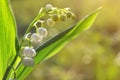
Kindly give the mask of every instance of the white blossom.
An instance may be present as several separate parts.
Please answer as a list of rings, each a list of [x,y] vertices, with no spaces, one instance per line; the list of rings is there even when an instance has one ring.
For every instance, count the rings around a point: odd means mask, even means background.
[[[48,4],[45,6],[46,10],[53,10],[53,8],[52,4]]]
[[[34,62],[33,58],[28,57],[24,57],[22,62],[24,66],[34,66]]]
[[[41,43],[43,39],[43,36],[38,35],[40,34],[34,33],[33,33],[30,38],[31,42],[36,43]]]
[[[41,36],[45,36],[43,37],[47,36],[48,33],[46,29],[41,27],[41,28],[36,29],[38,30],[38,34]]]
[[[53,26],[55,23],[50,17],[47,21],[47,25],[49,26]]]
[[[32,48],[28,47],[25,47],[23,50],[23,56],[28,57],[34,57],[36,55],[36,51]]]

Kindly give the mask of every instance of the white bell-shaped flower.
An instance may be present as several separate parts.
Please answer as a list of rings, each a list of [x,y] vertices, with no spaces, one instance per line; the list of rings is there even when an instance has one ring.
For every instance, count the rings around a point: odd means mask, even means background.
[[[22,63],[24,66],[34,66],[34,62],[33,58],[28,57],[24,57]]]
[[[47,36],[48,32],[47,32],[46,28],[41,27],[36,30],[38,30],[38,34],[41,36],[45,36],[43,37]]]
[[[52,4],[48,4],[45,6],[46,10],[53,10],[53,8]]]
[[[38,35],[40,34],[34,33],[33,33],[30,38],[31,42],[36,43],[41,43],[43,39],[43,36]]]
[[[23,50],[23,56],[26,57],[34,57],[36,55],[36,51],[34,49],[29,47],[25,47]]]
[[[52,26],[56,23],[52,20],[54,19],[49,18],[47,21],[47,25],[50,26]]]

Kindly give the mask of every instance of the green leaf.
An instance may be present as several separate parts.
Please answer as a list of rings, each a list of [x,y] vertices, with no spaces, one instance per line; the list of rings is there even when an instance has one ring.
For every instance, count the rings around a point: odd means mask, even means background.
[[[100,11],[102,9],[97,9],[97,10],[83,19],[79,22],[78,21],[77,25],[73,26],[66,30],[60,33],[54,37],[45,42],[40,46],[38,46],[40,47],[36,49],[37,53],[36,57],[34,58],[35,62],[35,66],[41,62],[51,57],[57,53],[57,52],[61,50],[61,48],[63,48],[66,43],[67,43],[72,39],[73,39],[79,35],[80,33],[81,32],[88,29],[93,23],[96,17]],[[18,80],[24,80],[33,69],[32,67],[24,67],[24,65],[20,64],[16,71],[17,73],[16,75]]]
[[[7,68],[11,63],[13,59],[15,54],[16,54],[15,44],[16,38],[16,29],[15,25],[16,27],[13,16],[10,9],[10,4],[9,6],[8,0],[0,0],[0,80],[2,80],[3,77],[5,73]]]

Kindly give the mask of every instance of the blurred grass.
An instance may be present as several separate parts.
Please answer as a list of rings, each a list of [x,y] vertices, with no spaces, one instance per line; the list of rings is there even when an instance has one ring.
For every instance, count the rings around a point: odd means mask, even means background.
[[[65,48],[60,51],[58,55],[55,56],[41,64],[36,68],[26,80],[119,80],[120,70],[120,26],[120,21],[119,23],[120,15],[120,1],[118,0],[67,0],[19,0],[11,0],[12,5],[15,15],[18,27],[19,36],[22,37],[26,29],[29,24],[37,14],[40,8],[46,4],[49,3],[53,4],[55,6],[62,8],[66,7],[70,7],[72,11],[76,14],[77,18],[75,22],[71,21],[64,23],[57,24],[53,27],[47,27],[49,31],[49,36],[53,35],[58,32],[59,32],[67,27],[72,24],[83,18],[86,15],[97,8],[101,6],[103,7],[103,9],[92,28],[85,32],[81,33],[81,35],[76,39],[70,42]]]

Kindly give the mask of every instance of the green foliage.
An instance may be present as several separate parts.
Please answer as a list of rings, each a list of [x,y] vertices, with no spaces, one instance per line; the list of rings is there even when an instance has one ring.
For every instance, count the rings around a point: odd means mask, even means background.
[[[14,71],[10,70],[12,69],[11,67],[9,71],[8,68],[9,65],[15,68],[16,70],[16,78],[19,80],[24,80],[30,73],[37,65],[45,60],[46,60],[53,56],[64,47],[64,45],[70,41],[72,39],[73,39],[79,35],[82,31],[86,30],[91,27],[96,17],[100,11],[102,9],[97,9],[97,10],[86,17],[77,23],[76,25],[72,26],[69,28],[53,37],[42,44],[36,49],[37,53],[36,57],[34,58],[35,62],[35,66],[33,67],[25,67],[25,66],[21,64],[21,60],[19,56],[18,57],[19,51],[21,49],[17,50],[18,46],[15,46],[16,35],[15,32],[16,28],[15,27],[15,23],[12,15],[10,11],[10,7],[8,5],[7,0],[1,0],[0,3],[0,17],[1,15],[0,22],[1,22],[0,25],[0,58],[1,63],[0,66],[0,79],[2,79],[4,73],[4,77],[6,77],[8,79],[12,77],[13,79]],[[38,16],[33,21],[30,25],[26,33],[28,33],[31,28],[31,26],[36,20],[44,15],[44,13],[43,13]],[[7,68],[7,72],[5,74],[5,72]],[[15,51],[15,47],[16,49],[17,51]],[[21,44],[20,48],[21,46],[22,46]],[[17,54],[15,53],[17,52]],[[13,59],[14,57],[14,61]],[[16,54],[16,57],[15,55]]]
[[[0,0],[0,80],[2,80],[4,74],[7,68],[11,63],[12,62],[14,57],[16,53],[15,48],[16,33],[16,28],[14,19],[10,10],[10,7],[8,3],[8,0]]]

